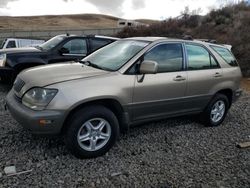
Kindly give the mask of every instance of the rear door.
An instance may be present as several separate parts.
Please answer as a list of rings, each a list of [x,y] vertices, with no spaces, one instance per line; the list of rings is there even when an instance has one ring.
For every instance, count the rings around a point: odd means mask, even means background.
[[[187,74],[188,78],[187,89],[186,95],[188,100],[190,110],[195,111],[199,111],[203,109],[207,104],[213,95],[212,91],[216,84],[220,82],[222,79],[223,74],[221,69],[217,61],[207,48],[202,45],[190,43],[186,43],[185,48],[186,46],[187,58]]]
[[[182,104],[181,101],[185,94],[186,88],[186,82],[187,76],[184,70],[184,58],[183,47],[182,43],[163,43],[154,47],[145,54],[142,58],[142,60],[149,60],[156,61],[159,67],[157,74],[146,74],[142,82],[140,82],[138,78],[143,75],[137,75],[137,79],[135,86],[133,100],[133,117],[134,121],[144,119],[176,114],[183,112]]]
[[[95,38],[91,38],[89,39],[90,49],[89,53],[91,53],[99,49],[100,48],[101,48],[107,45],[108,44],[112,43],[114,40],[108,39]]]

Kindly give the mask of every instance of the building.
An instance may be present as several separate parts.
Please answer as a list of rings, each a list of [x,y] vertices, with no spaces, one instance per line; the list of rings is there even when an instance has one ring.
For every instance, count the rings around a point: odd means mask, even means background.
[[[118,20],[117,26],[120,28],[125,27],[129,27],[144,26],[148,26],[148,24],[146,24],[132,20],[128,20],[123,19],[119,20]]]

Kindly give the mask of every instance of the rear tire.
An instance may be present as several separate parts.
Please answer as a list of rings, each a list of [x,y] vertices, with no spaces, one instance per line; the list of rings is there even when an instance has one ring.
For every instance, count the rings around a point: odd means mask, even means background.
[[[201,116],[201,121],[202,121],[204,125],[208,126],[212,126],[212,127],[221,125],[225,118],[227,114],[228,110],[230,106],[227,96],[218,93],[218,94],[215,95],[209,103],[208,105],[203,112]]]
[[[79,110],[73,114],[67,123],[67,127],[65,135],[65,142],[67,147],[73,155],[79,158],[93,158],[104,155],[115,143],[119,136],[119,125],[118,121],[116,117],[112,111],[105,107],[96,105],[96,106],[85,107],[85,108]]]

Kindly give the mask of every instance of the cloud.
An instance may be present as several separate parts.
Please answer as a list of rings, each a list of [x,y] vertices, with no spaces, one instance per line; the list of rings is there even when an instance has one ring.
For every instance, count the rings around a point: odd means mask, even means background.
[[[92,13],[100,13],[95,6],[85,1],[81,0],[75,0],[67,2],[64,1],[66,0],[17,0],[8,3],[5,8],[0,8],[0,11],[2,15],[18,16],[41,15],[52,15],[69,14],[73,14]]]
[[[133,0],[132,3],[132,8],[136,10],[139,9],[141,9],[145,7],[145,1],[143,0]]]
[[[18,1],[16,0],[0,0],[0,8],[2,8],[6,7],[7,4],[12,1]]]
[[[110,14],[111,13],[118,16],[122,16],[124,14],[123,9],[123,7],[122,7],[125,0],[85,0],[88,2],[92,4],[101,12],[106,14]],[[70,1],[68,0],[67,0],[65,1]]]
[[[106,14],[128,19],[136,19],[140,18],[151,19],[158,19],[178,16],[185,6],[189,6],[190,10],[195,10],[199,8],[203,10],[202,14],[206,14],[211,6],[215,7],[215,8],[219,7],[219,2],[224,1],[230,1],[228,0],[164,0],[0,0],[0,15],[22,16],[35,15],[46,15],[50,14],[54,15],[63,14],[76,14],[87,13]]]

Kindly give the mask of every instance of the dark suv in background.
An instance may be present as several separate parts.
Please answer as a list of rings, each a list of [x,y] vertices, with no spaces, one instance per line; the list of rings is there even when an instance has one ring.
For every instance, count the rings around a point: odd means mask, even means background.
[[[117,40],[117,38],[110,37],[104,36],[97,36],[93,35],[89,36],[62,35],[61,35],[58,35],[39,46],[27,48],[11,49],[0,50],[0,81],[12,83],[18,73],[27,68],[36,66],[41,65],[50,64],[60,62],[75,61],[80,60],[94,51],[104,46]]]

